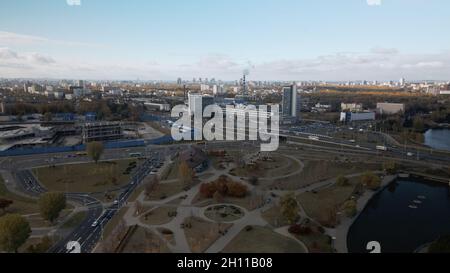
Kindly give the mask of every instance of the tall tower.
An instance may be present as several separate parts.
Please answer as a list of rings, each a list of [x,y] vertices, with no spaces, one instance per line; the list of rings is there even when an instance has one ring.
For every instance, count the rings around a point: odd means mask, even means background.
[[[283,94],[282,103],[283,117],[288,117],[297,118],[298,114],[297,92],[297,89],[296,84],[294,84],[289,86],[283,87],[282,94]]]
[[[242,87],[243,85],[242,89],[243,93],[242,91],[244,97],[247,97],[248,95],[247,84],[246,79],[246,75],[244,72],[242,83]]]

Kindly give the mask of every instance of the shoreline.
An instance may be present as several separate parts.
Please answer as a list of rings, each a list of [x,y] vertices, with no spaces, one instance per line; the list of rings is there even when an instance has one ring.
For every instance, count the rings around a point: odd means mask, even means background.
[[[361,197],[357,199],[357,213],[354,217],[350,218],[346,217],[341,218],[341,222],[335,229],[335,236],[334,247],[337,253],[348,253],[347,242],[348,233],[350,229],[354,222],[358,219],[360,215],[364,210],[369,202],[374,196],[382,191],[389,185],[397,179],[399,178],[399,175],[388,175],[383,178],[380,188],[375,191],[371,191],[369,190],[364,193]]]
[[[450,180],[440,177],[436,177],[420,173],[400,173],[395,175],[388,175],[383,178],[381,186],[378,190],[374,191],[365,192],[357,201],[357,207],[358,213],[352,218],[345,217],[343,220],[341,217],[341,224],[335,228],[336,238],[334,245],[337,253],[348,253],[347,243],[349,231],[352,226],[356,221],[365,209],[367,205],[372,199],[374,197],[381,192],[393,182],[398,179],[407,178],[420,178],[426,180],[424,181],[443,183],[450,185]]]

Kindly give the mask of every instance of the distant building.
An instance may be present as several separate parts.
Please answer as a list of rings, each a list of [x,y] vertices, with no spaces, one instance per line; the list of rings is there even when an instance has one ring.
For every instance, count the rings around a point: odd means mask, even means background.
[[[171,110],[170,104],[158,103],[149,102],[145,102],[144,105],[148,108],[154,110],[160,111],[163,112],[167,112]]]
[[[327,112],[331,111],[332,107],[332,106],[328,104],[324,104],[318,103],[313,107],[312,106],[311,111],[314,112],[320,113]]]
[[[450,95],[450,90],[441,90],[440,93],[440,95]]]
[[[63,99],[65,98],[65,94],[64,91],[60,90],[56,90],[56,92],[55,90],[53,94],[55,98],[56,99]]]
[[[91,90],[89,89],[80,88],[76,88],[74,89],[73,90],[73,97],[76,98],[80,98],[91,94]]]
[[[193,114],[196,110],[201,109],[202,114],[204,110],[208,105],[212,105],[215,103],[214,98],[215,97],[209,96],[199,94],[191,93],[188,96],[188,106],[190,115],[194,115]]]
[[[386,115],[391,115],[404,112],[405,110],[405,106],[404,104],[396,103],[377,103],[377,110],[379,114]]]
[[[297,88],[295,84],[294,85],[283,87],[282,92],[283,95],[282,100],[282,107],[283,117],[290,117],[297,118],[298,114],[297,93]]]
[[[207,84],[201,84],[200,86],[200,90],[203,92],[208,91],[210,90],[210,86]]]
[[[83,127],[82,134],[84,143],[87,143],[95,141],[106,141],[117,140],[123,138],[123,132],[122,125],[117,122],[97,122],[95,123],[86,123]]]
[[[213,94],[216,95],[220,95],[224,94],[224,86],[222,85],[214,85],[213,88]]]
[[[182,84],[182,79],[180,78],[177,79],[177,84],[180,85]]]
[[[353,112],[359,112],[363,111],[363,105],[359,103],[341,103],[341,111],[344,112],[348,111]]]
[[[359,121],[366,121],[375,120],[376,116],[376,113],[374,112],[342,112],[341,114],[340,121],[345,123]]]
[[[120,89],[112,89],[107,92],[111,95],[116,96],[121,96],[123,95],[123,91]]]

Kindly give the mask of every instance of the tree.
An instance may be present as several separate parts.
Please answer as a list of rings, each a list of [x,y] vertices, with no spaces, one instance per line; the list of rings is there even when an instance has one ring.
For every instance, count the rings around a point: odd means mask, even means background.
[[[51,122],[53,117],[52,118],[52,113],[50,112],[46,112],[43,117],[43,120],[46,122]]]
[[[362,183],[369,189],[373,190],[377,190],[381,185],[381,179],[377,176],[371,172],[366,172],[362,177]]]
[[[295,193],[289,193],[282,197],[282,198],[280,202],[282,215],[287,220],[289,224],[293,224],[298,220],[299,216],[299,206],[294,194]]]
[[[227,183],[227,191],[226,191],[228,196],[233,197],[240,198],[244,198],[247,194],[248,191],[247,186],[238,182],[231,181]]]
[[[221,203],[223,202],[223,196],[220,192],[216,191],[213,195],[213,199],[216,201],[214,202]]]
[[[413,127],[416,132],[423,132],[425,130],[425,126],[422,118],[420,117],[415,117],[413,123]]]
[[[343,204],[343,208],[346,215],[346,216],[351,218],[355,216],[357,212],[357,204],[355,200],[348,200]]]
[[[258,177],[254,176],[251,176],[249,179],[249,183],[254,186],[257,186],[259,182],[259,181]]]
[[[1,208],[4,213],[8,207],[13,204],[13,201],[12,200],[4,199],[0,199],[0,210]]]
[[[192,184],[194,176],[194,172],[185,161],[182,161],[179,165],[179,178],[186,186],[190,186]]]
[[[349,179],[346,177],[342,175],[340,175],[337,179],[337,183],[336,181],[337,186],[342,187],[344,187],[349,185]]]
[[[87,144],[86,151],[89,156],[96,162],[97,164],[102,155],[104,151],[104,147],[102,142],[91,142]]]
[[[387,174],[392,175],[396,174],[398,169],[398,168],[397,164],[393,161],[388,161],[390,162],[385,162],[383,163],[383,167]]]
[[[53,243],[53,242],[50,237],[46,236],[44,236],[39,243],[31,245],[27,248],[27,252],[31,253],[35,253],[40,254],[45,253],[49,250]]]
[[[19,247],[24,244],[31,234],[31,230],[29,222],[22,216],[17,214],[8,214],[0,218],[0,247],[3,251],[12,252],[17,252]]]
[[[66,206],[66,198],[64,194],[63,193],[55,192],[49,192],[44,194],[40,197],[38,202],[41,215],[44,219],[50,221],[52,224],[54,220],[58,218],[60,213]]]

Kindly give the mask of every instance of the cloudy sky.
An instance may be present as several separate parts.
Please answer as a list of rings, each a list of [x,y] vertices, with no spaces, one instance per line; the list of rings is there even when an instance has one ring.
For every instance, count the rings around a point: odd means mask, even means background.
[[[0,5],[0,77],[40,77],[52,78],[174,80],[178,77],[189,79],[193,77],[206,77],[227,80],[239,79],[243,70],[249,69],[252,80],[398,80],[401,76],[411,80],[437,79],[442,80],[450,79],[450,1],[446,0],[153,0],[1,0]]]

